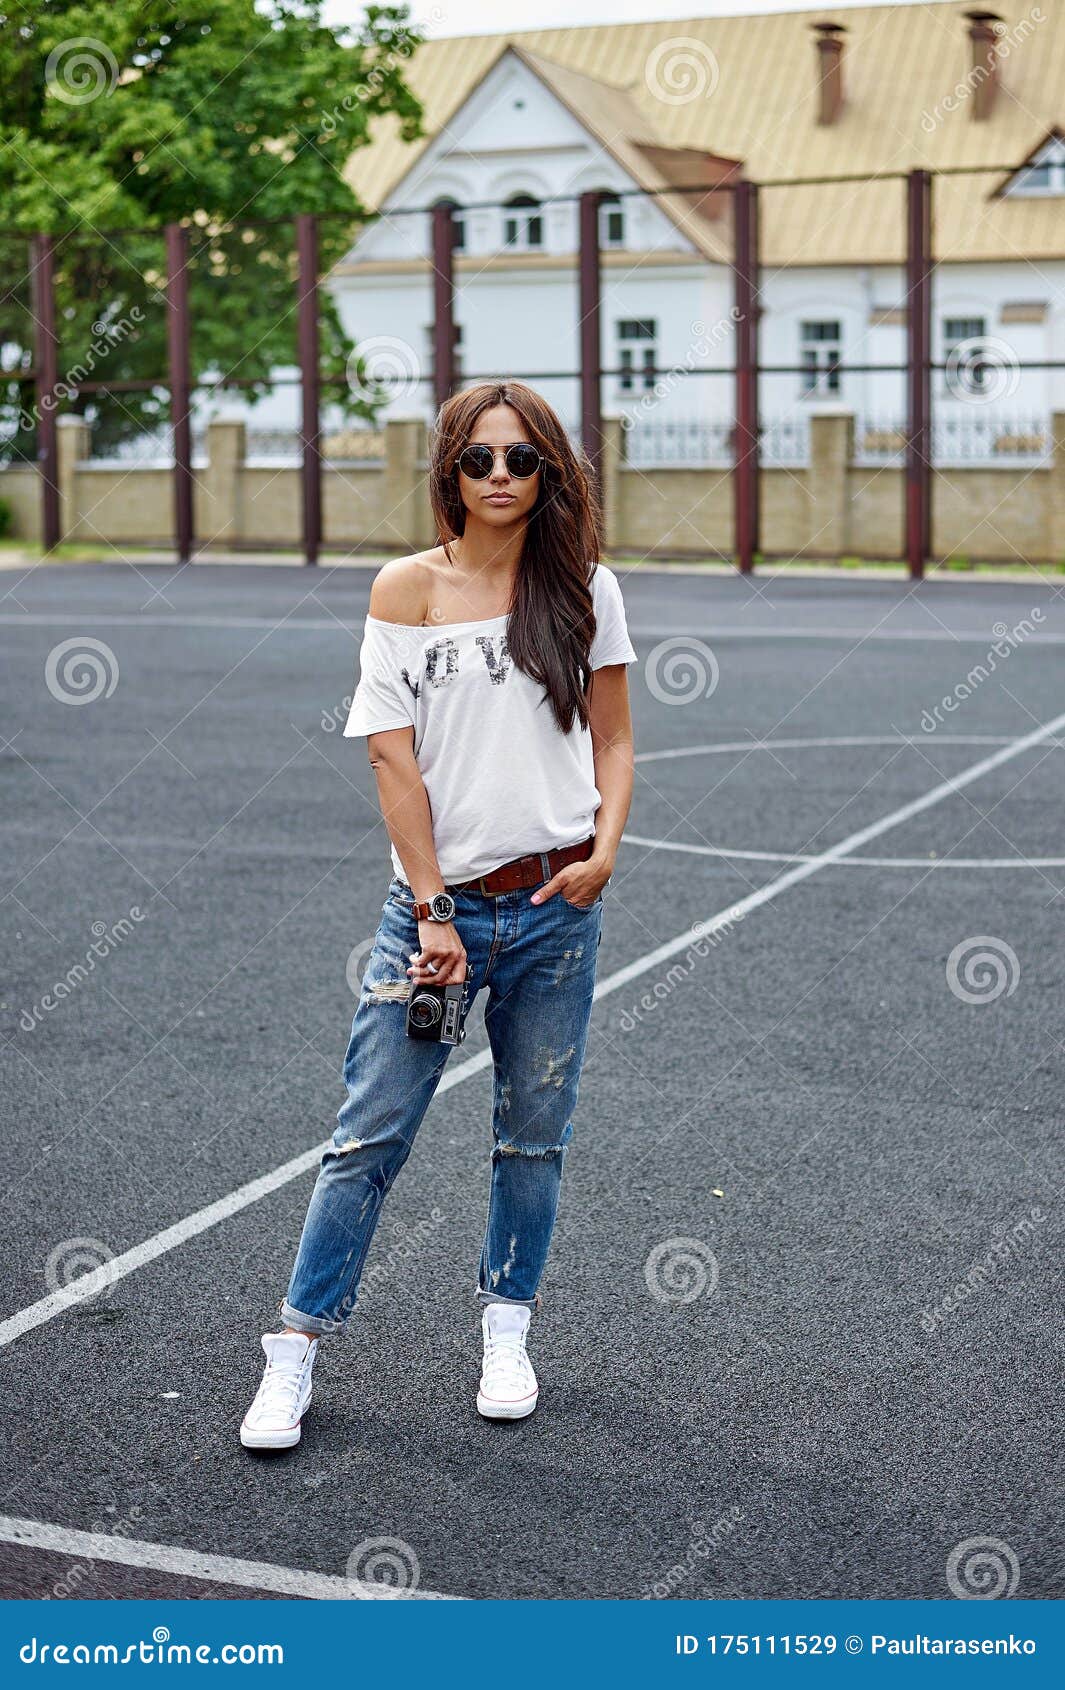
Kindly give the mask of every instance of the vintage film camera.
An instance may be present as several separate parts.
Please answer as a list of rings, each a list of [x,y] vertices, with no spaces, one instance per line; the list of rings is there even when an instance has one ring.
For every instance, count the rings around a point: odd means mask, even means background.
[[[409,1037],[456,1045],[466,1038],[464,1020],[468,1005],[468,987],[473,967],[467,963],[465,982],[436,986],[425,983],[418,983],[412,987],[407,1009],[406,1032]]]

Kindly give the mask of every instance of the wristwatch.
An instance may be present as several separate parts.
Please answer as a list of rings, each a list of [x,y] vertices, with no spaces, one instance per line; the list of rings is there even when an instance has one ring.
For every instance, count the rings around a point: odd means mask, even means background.
[[[412,913],[416,920],[427,920],[444,923],[450,922],[453,918],[456,907],[455,901],[452,895],[443,890],[426,901],[415,902],[412,907]]]

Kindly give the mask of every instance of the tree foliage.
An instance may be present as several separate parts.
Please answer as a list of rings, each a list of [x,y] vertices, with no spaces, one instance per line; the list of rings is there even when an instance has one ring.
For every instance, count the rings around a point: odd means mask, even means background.
[[[184,5],[135,0],[0,0],[0,351],[8,373],[33,364],[28,235],[47,231],[55,238],[60,387],[57,408],[96,412],[96,438],[128,436],[166,416],[166,391],[116,391],[104,399],[77,393],[77,381],[167,381],[164,224],[177,220],[189,228],[193,380],[215,373],[240,379],[249,398],[268,391],[270,370],[295,361],[297,297],[293,218],[300,212],[318,213],[322,273],[342,255],[369,214],[343,177],[345,163],[370,140],[374,120],[389,120],[408,141],[421,134],[421,109],[403,74],[421,39],[403,6],[370,6],[357,30],[341,32],[322,23],[322,0],[189,0]],[[351,350],[328,292],[321,292],[322,375],[341,376]],[[6,396],[8,451],[32,449],[31,389],[9,380]]]

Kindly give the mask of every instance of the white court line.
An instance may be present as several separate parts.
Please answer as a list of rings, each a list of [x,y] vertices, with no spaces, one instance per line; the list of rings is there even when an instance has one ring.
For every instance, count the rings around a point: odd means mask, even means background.
[[[60,1554],[81,1561],[103,1561],[207,1582],[271,1592],[290,1597],[335,1600],[461,1600],[416,1587],[401,1590],[382,1585],[351,1581],[343,1577],[188,1550],[183,1548],[82,1531],[21,1518],[0,1516],[0,1542]]]
[[[714,916],[699,922],[595,984],[594,1001],[607,996],[690,946],[694,935],[705,937],[732,924],[881,835],[964,789],[987,773],[1065,730],[1064,713],[994,752],[924,794],[850,836],[831,849],[797,865]],[[184,1219],[0,1323],[0,1349],[74,1305],[85,1302],[130,1273],[225,1220],[315,1166],[328,1140]],[[437,1089],[439,1094],[491,1065],[493,1055],[488,1047],[455,1069],[448,1067]]]
[[[1020,857],[995,859],[991,858],[915,857],[870,857],[852,855],[840,860],[838,867],[916,868],[927,870],[950,869],[1033,869],[1065,866],[1065,857],[1036,858]],[[817,855],[736,849],[719,846],[697,845],[636,835],[625,831],[624,842],[654,849],[709,856],[715,858],[784,863],[805,863],[820,861]]]
[[[86,614],[75,611],[64,613],[0,613],[0,625],[80,628],[92,626],[164,626],[193,629],[209,628],[272,629],[278,633],[301,631],[353,632],[363,624],[361,615],[349,627],[341,617],[239,617],[126,613],[122,612]],[[878,641],[987,644],[993,640],[992,630],[901,630],[879,629],[866,633],[860,628],[833,627],[777,628],[714,624],[702,631],[706,637],[739,640],[777,639],[782,640],[821,639],[863,643]],[[641,626],[638,619],[630,617],[629,633],[646,639],[661,638],[699,630]],[[1065,645],[1065,634],[1034,634],[1026,638],[1025,647],[1036,645],[1057,647]]]
[[[996,746],[1014,743],[1009,735],[905,735],[896,733],[891,735],[876,735],[829,737],[787,737],[760,739],[753,736],[741,741],[727,742],[713,742],[637,753],[635,759],[637,763],[678,759],[698,755],[717,755],[765,750],[771,752],[789,749],[852,748],[932,744],[957,746],[982,745]],[[1065,742],[1047,741],[1054,744],[1065,744]]]

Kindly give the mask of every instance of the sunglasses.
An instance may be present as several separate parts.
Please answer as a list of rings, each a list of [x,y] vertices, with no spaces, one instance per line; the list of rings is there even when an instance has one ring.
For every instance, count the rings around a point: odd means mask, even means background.
[[[545,460],[535,447],[527,443],[514,443],[503,449],[504,460],[509,474],[516,479],[527,479],[536,474]],[[462,449],[457,460],[457,467],[470,479],[479,480],[488,478],[493,472],[495,461],[495,450],[486,444],[471,444]]]

